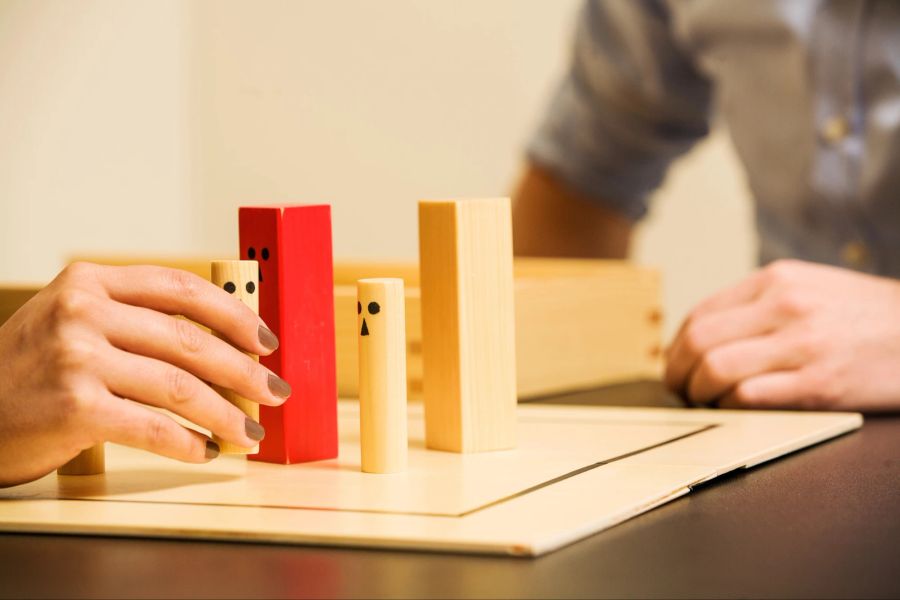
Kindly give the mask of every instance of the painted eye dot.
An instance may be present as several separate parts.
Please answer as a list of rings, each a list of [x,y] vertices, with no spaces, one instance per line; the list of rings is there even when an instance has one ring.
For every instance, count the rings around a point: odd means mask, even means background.
[[[368,305],[368,310],[371,315],[379,314],[380,310],[380,305],[376,302],[370,302]]]
[[[250,247],[248,250],[247,255],[250,260],[251,260],[255,259],[256,255],[256,251],[254,247]]]
[[[357,310],[358,314],[361,314],[361,303],[359,302],[357,302]]]
[[[252,294],[255,292],[256,288],[255,284],[252,281],[247,283],[245,288],[248,294]]]
[[[236,290],[236,286],[233,282],[229,281],[224,284],[224,290],[230,294],[233,294]]]
[[[261,255],[262,259],[267,261],[269,258],[270,254],[268,248],[263,247],[261,251]]]

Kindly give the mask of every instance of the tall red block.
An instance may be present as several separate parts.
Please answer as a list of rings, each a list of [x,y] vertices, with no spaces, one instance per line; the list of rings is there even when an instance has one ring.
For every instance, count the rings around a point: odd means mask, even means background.
[[[280,206],[244,207],[239,209],[240,258],[259,261],[259,314],[280,340],[280,347],[272,355],[260,358],[260,362],[286,380],[292,387],[292,396],[280,407],[260,406],[260,421],[267,432],[258,454],[249,456],[252,460],[288,464],[334,458],[338,455],[335,353],[333,267],[330,207],[326,205]]]

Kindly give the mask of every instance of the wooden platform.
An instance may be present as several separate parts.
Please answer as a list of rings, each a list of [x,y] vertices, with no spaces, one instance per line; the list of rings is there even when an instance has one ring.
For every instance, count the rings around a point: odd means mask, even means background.
[[[396,548],[536,556],[595,533],[689,492],[692,486],[733,470],[748,467],[860,427],[862,420],[857,414],[528,406],[519,406],[519,449],[470,456],[425,450],[421,407],[411,405],[409,471],[389,476],[360,473],[357,403],[343,402],[340,409],[341,455],[337,460],[290,466],[250,462],[238,457],[222,457],[207,465],[187,465],[122,447],[108,446],[106,475],[67,478],[53,474],[31,484],[0,490],[0,530],[228,540]]]

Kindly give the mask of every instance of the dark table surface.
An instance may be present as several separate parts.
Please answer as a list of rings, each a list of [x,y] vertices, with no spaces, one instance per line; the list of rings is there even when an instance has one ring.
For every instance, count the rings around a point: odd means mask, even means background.
[[[690,495],[544,557],[533,559],[247,544],[11,534],[0,536],[0,597],[200,597],[221,599],[255,597],[475,597],[815,597],[900,597],[900,416],[872,416],[861,430],[749,471],[742,471],[694,490]],[[554,398],[551,403],[673,406],[678,402],[653,383],[639,383]]]

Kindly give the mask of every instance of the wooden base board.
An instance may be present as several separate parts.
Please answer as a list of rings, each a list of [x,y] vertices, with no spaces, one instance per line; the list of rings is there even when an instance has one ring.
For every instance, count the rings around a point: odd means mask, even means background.
[[[288,466],[252,462],[236,457],[222,457],[207,465],[187,465],[118,446],[108,446],[106,475],[61,478],[54,474],[22,486],[0,490],[0,530],[229,540],[507,554],[536,556],[583,538],[687,493],[692,486],[733,470],[749,467],[860,427],[862,420],[858,414],[573,407],[519,406],[519,446],[516,450],[466,455],[425,450],[421,406],[411,406],[409,468],[405,473],[382,475],[360,473],[357,402],[343,402],[340,407],[341,455],[335,460]]]

